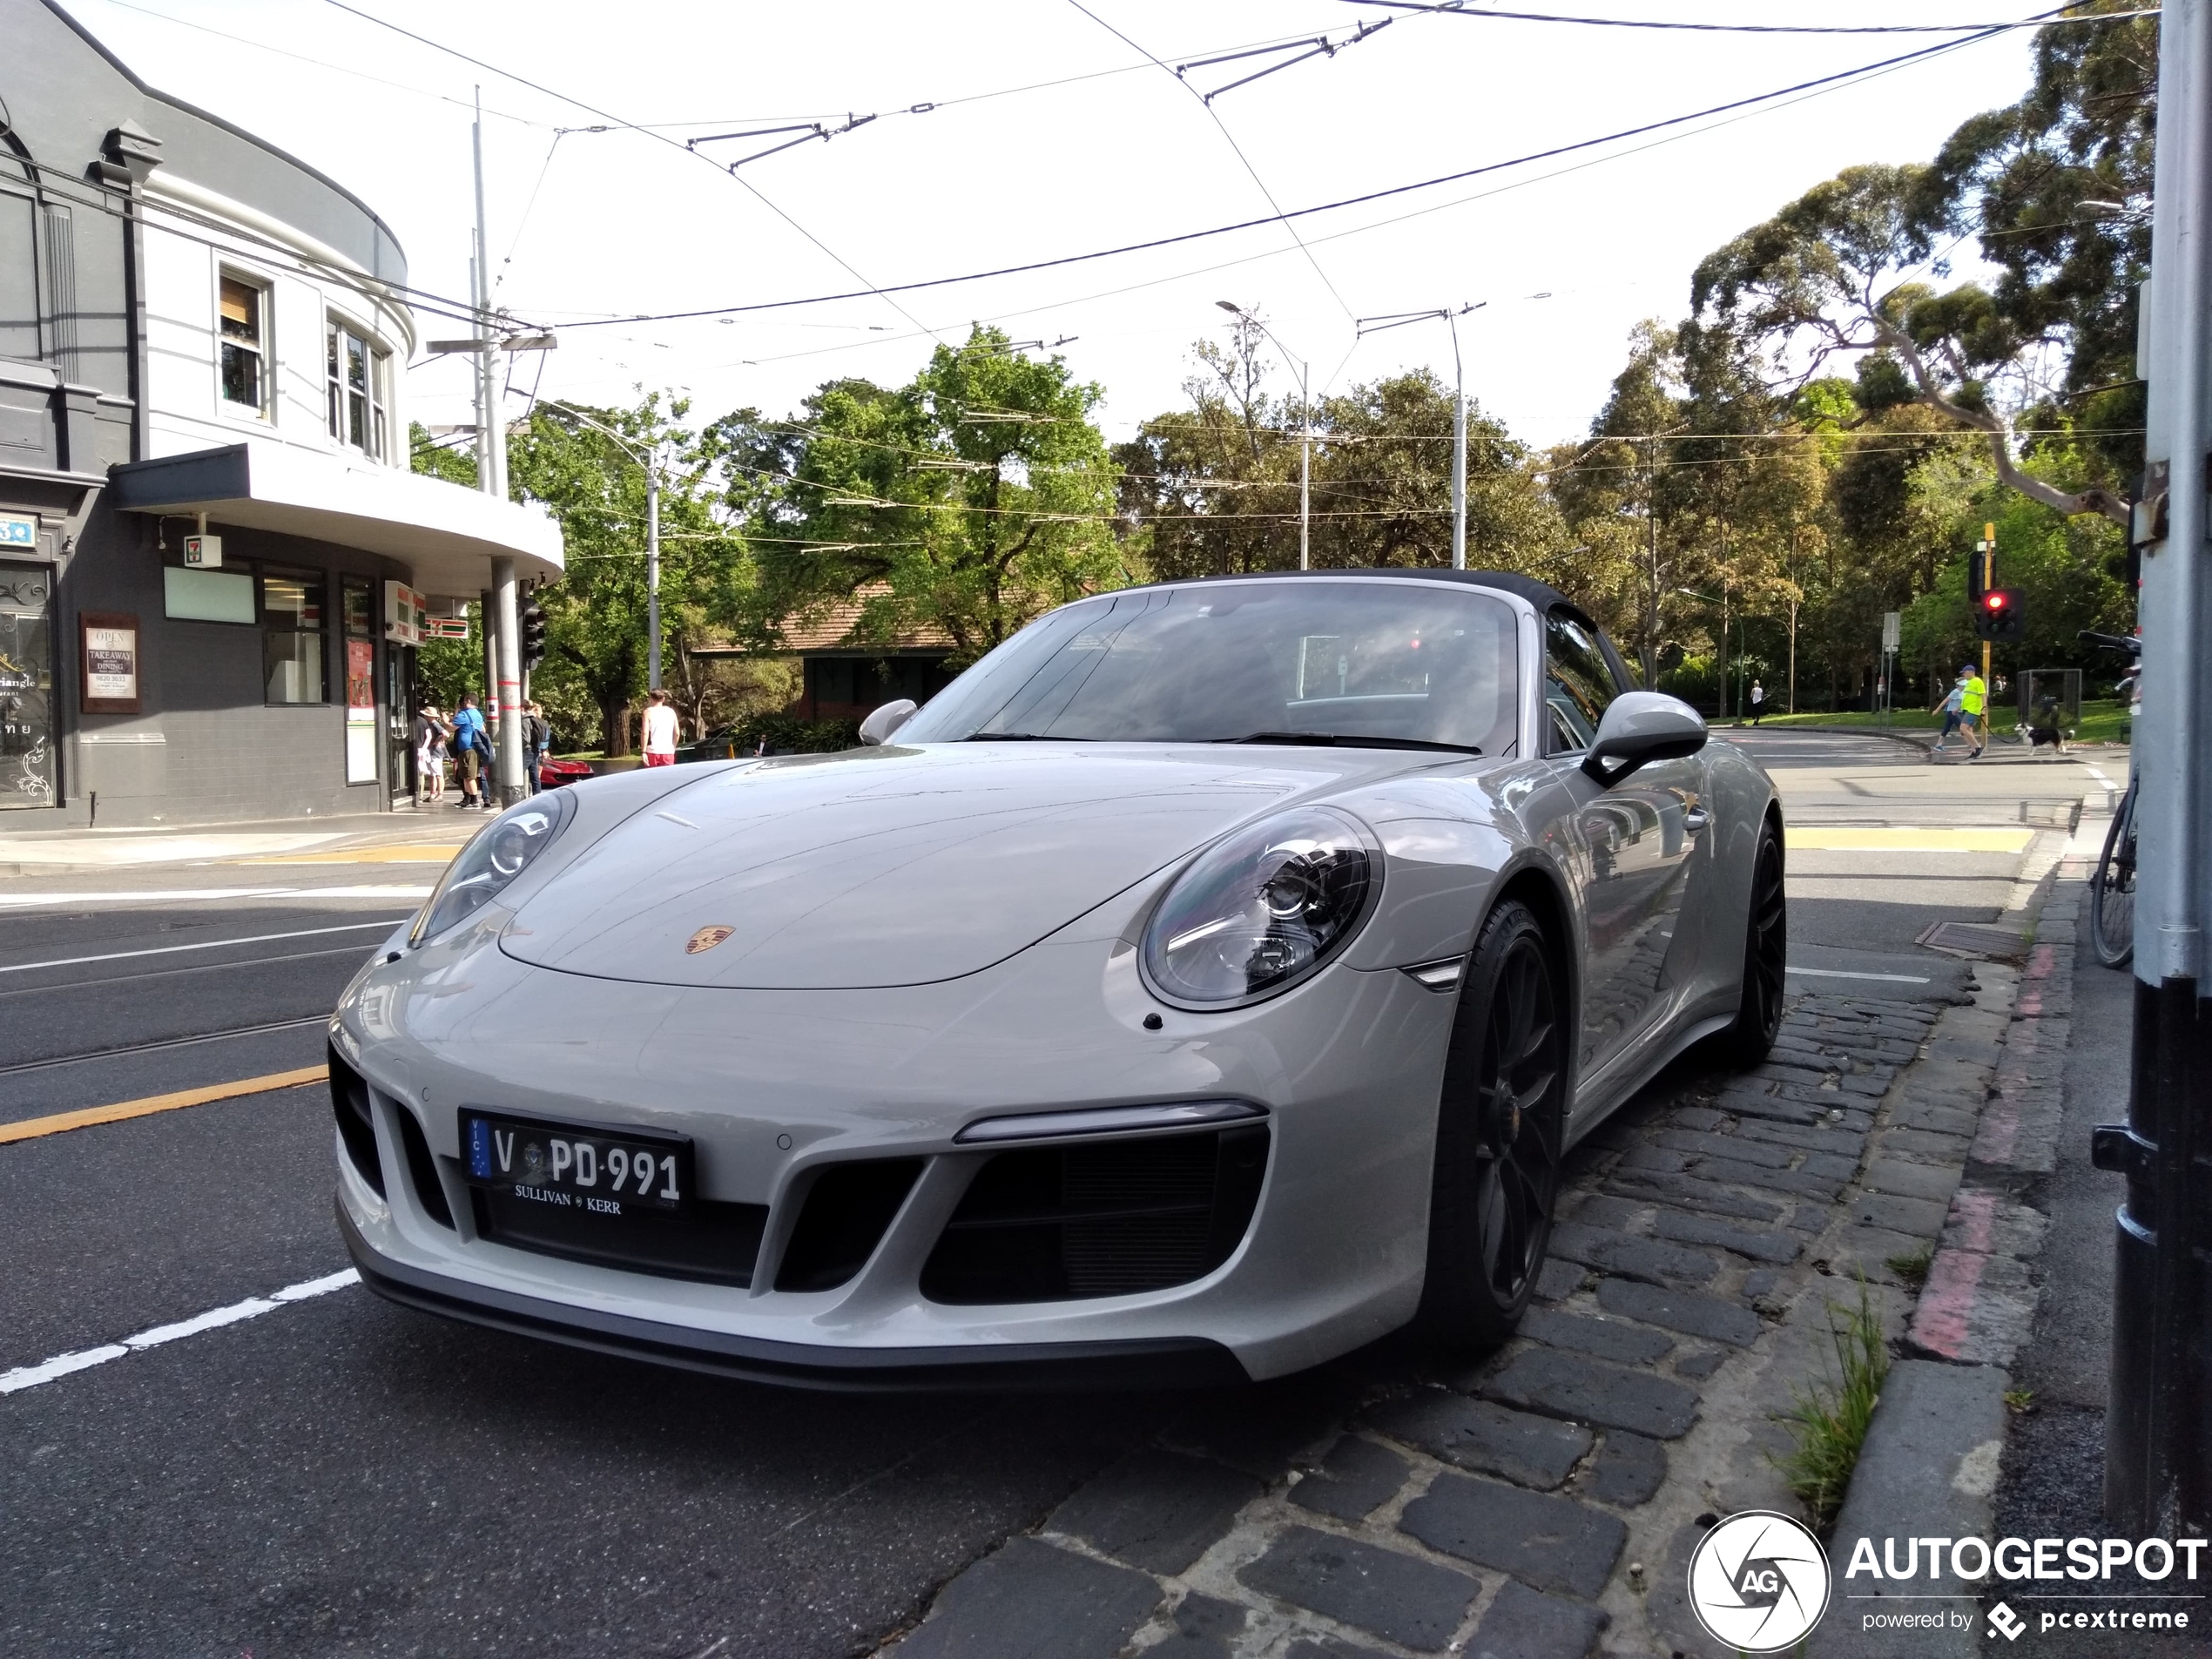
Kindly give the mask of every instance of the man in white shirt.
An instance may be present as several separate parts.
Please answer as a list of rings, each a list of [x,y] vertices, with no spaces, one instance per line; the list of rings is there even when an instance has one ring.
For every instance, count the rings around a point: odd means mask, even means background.
[[[674,765],[678,731],[678,718],[664,691],[656,689],[651,692],[649,703],[643,718],[644,763],[649,766]]]
[[[1763,713],[1765,695],[1761,683],[1755,679],[1750,687],[1749,695],[1752,726],[1757,726]]]

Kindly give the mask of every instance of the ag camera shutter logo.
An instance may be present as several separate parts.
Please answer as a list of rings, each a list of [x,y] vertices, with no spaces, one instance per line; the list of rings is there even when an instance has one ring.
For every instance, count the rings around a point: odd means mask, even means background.
[[[1797,1521],[1774,1512],[1748,1511],[1728,1516],[1704,1535],[1691,1559],[1688,1595],[1694,1612],[1709,1634],[1721,1644],[1750,1654],[1774,1653],[1794,1646],[1818,1624],[1830,1600],[1830,1569],[1817,1537]]]

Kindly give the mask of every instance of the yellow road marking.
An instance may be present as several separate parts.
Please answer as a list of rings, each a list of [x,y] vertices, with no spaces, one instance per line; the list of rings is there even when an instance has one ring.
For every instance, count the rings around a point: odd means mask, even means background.
[[[421,843],[390,845],[308,853],[282,854],[233,860],[238,863],[306,865],[406,862],[445,864],[459,851],[462,843]]]
[[[2020,853],[2026,849],[2036,832],[2029,828],[1944,828],[1819,826],[1795,826],[1785,829],[1785,844],[1791,848],[1804,851],[1885,851],[1936,853]]]
[[[0,1124],[0,1144],[199,1105],[221,1100],[322,1082],[327,1077],[327,1063],[234,1082]]]

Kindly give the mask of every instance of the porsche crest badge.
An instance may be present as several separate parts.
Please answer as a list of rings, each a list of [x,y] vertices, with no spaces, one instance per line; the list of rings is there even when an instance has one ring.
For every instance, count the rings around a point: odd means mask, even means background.
[[[686,954],[697,954],[712,949],[731,936],[735,930],[732,927],[723,925],[710,925],[698,929],[687,941],[685,949]]]

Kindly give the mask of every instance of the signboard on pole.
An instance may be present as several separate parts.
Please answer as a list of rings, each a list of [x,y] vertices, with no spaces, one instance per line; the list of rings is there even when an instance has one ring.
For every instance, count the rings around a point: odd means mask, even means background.
[[[184,536],[183,543],[182,563],[185,568],[217,569],[222,565],[222,543],[219,536],[195,534]]]
[[[385,638],[394,643],[410,646],[420,645],[425,637],[428,606],[426,597],[398,581],[388,580],[384,583]]]
[[[1901,613],[1895,611],[1885,612],[1883,618],[1882,649],[1886,652],[1894,653],[1899,650],[1901,638]]]

